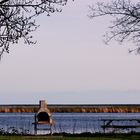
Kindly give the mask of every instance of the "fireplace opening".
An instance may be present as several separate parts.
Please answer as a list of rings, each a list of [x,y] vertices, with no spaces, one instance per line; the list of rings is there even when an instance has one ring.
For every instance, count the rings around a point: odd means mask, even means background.
[[[40,112],[37,116],[38,123],[39,122],[44,121],[49,122],[50,118],[48,114],[45,112]]]

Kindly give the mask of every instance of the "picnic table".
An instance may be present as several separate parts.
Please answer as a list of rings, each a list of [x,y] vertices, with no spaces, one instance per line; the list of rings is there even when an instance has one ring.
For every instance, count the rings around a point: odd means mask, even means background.
[[[128,130],[132,129],[131,130],[135,129],[140,128],[140,118],[132,118],[134,119],[128,118],[114,118],[110,119],[102,119],[100,120],[104,123],[100,126],[104,129],[103,130],[105,134],[107,129],[112,129],[112,132],[115,132],[113,131],[124,129],[122,130],[126,129]]]

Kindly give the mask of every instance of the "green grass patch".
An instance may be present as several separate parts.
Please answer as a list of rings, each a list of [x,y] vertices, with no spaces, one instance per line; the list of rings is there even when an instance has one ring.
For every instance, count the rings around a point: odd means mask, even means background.
[[[73,136],[75,135],[71,136],[18,136],[8,135],[10,136],[6,135],[1,135],[0,138],[0,140],[140,140],[140,135],[106,135],[102,136],[104,135],[94,136],[95,135],[91,136],[87,137],[88,136]]]

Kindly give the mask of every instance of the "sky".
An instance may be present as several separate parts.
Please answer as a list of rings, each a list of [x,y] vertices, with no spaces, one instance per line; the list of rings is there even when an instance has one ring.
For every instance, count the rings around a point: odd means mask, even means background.
[[[131,42],[127,42],[121,45],[113,40],[109,45],[104,44],[103,40],[103,36],[108,29],[110,22],[110,18],[106,17],[91,19],[88,17],[89,11],[89,5],[95,4],[98,0],[77,0],[75,1],[69,1],[62,9],[64,10],[60,13],[55,13],[48,17],[46,15],[42,15],[35,20],[41,26],[33,34],[35,40],[37,40],[37,44],[29,46],[26,45],[21,42],[17,45],[11,45],[9,54],[4,54],[0,63],[0,104],[37,104],[41,100],[46,100],[50,104],[140,104],[140,56],[138,55],[128,53],[128,49],[135,46]]]

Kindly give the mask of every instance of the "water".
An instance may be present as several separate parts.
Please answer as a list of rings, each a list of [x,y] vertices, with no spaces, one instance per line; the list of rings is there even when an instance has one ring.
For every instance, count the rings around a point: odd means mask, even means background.
[[[73,133],[81,133],[85,132],[96,133],[102,133],[104,132],[101,126],[103,123],[102,119],[140,119],[140,113],[53,113],[52,115],[53,121],[54,123],[52,129],[54,134],[55,133],[61,133],[63,132],[75,134]],[[34,124],[33,126],[34,118],[34,113],[0,113],[0,133],[7,132],[11,133],[15,133],[34,134]],[[119,121],[115,121],[112,123],[119,125],[121,124],[126,125],[140,125],[137,121],[123,121],[117,122]],[[131,131],[140,132],[140,131],[139,127],[138,129],[133,128],[135,129],[119,130],[117,131],[122,132],[126,132],[126,133]],[[40,131],[37,133],[42,134],[49,133],[45,131],[44,131]],[[105,132],[113,132],[111,131],[113,130],[109,129]]]

